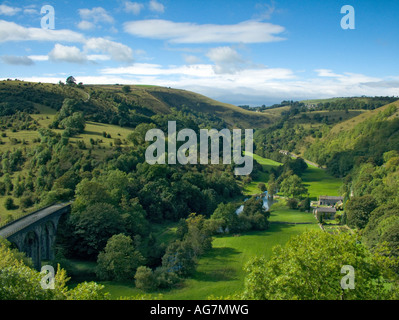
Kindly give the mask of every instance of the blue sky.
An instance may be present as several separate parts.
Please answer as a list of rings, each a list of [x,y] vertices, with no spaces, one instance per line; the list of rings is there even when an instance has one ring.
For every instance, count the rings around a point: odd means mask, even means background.
[[[180,0],[114,1],[0,1],[0,79],[15,78],[26,80],[56,83],[70,75],[87,84],[152,84],[195,91],[221,101],[235,104],[268,105],[288,99],[297,100],[311,98],[370,95],[399,96],[399,36],[399,1],[339,0],[270,0],[260,1],[210,0],[184,1]],[[55,11],[55,30],[41,29],[41,7],[51,5]],[[355,11],[355,30],[341,29],[341,7],[351,5]]]

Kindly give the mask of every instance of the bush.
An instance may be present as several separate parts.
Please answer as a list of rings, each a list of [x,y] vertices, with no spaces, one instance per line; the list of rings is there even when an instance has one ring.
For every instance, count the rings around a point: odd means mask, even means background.
[[[142,266],[137,269],[135,276],[135,283],[137,288],[146,291],[152,291],[158,289],[169,289],[181,280],[176,273],[167,270],[167,268],[159,267],[154,271],[149,268],[145,266]]]
[[[32,196],[33,195],[25,195],[21,197],[20,202],[20,206],[25,209],[33,206],[34,202]]]
[[[149,268],[144,266],[140,266],[137,270],[135,276],[134,275],[136,287],[139,289],[146,291],[151,291],[155,289],[155,280],[153,271]]]
[[[5,201],[4,206],[6,209],[7,210],[11,210],[15,209],[15,207],[14,200],[11,198],[7,198]]]
[[[265,183],[259,183],[257,187],[262,191],[260,192],[264,192],[268,190],[267,189]]]
[[[180,280],[176,273],[167,270],[166,268],[162,267],[158,267],[154,272],[154,278],[156,287],[160,289],[169,289],[179,282]]]
[[[139,266],[144,263],[144,259],[140,252],[136,250],[132,238],[123,234],[119,234],[111,237],[108,241],[104,251],[100,252],[97,261],[97,275],[103,280],[132,281],[135,273],[136,273]]]
[[[302,200],[299,205],[300,206],[300,210],[303,211],[309,211],[311,207],[310,204],[310,199],[308,198],[306,198]]]
[[[131,90],[130,86],[126,85],[127,86],[123,86],[122,91],[126,94],[127,94],[132,91]]]
[[[297,209],[298,207],[298,200],[294,199],[296,198],[292,198],[287,200],[287,204],[290,209]]]

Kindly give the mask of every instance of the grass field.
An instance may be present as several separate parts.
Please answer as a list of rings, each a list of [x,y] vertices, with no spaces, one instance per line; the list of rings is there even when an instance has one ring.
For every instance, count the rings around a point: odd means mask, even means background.
[[[248,260],[255,256],[262,256],[269,257],[272,252],[272,248],[277,245],[283,245],[293,236],[298,235],[307,230],[314,230],[319,228],[317,222],[311,213],[306,213],[288,209],[284,204],[277,204],[273,206],[270,221],[272,222],[270,228],[266,231],[251,232],[239,235],[219,236],[214,239],[212,250],[201,258],[196,271],[192,277],[184,281],[179,287],[167,292],[158,292],[152,293],[156,296],[160,293],[162,294],[162,299],[171,300],[204,300],[212,295],[216,297],[231,295],[242,290],[244,285],[245,273],[243,269]],[[111,293],[112,298],[115,299],[121,296],[130,296],[145,293],[140,290],[135,288],[132,283],[128,284],[109,282],[103,282],[107,291]],[[293,224],[282,224],[272,223],[274,222],[288,222]],[[299,222],[310,223],[305,225],[294,224]]]
[[[312,213],[302,212],[298,210],[294,210],[290,209],[285,206],[285,200],[280,200],[272,206],[271,211],[270,221],[273,222],[296,223],[311,223],[313,224],[317,222]]]
[[[322,195],[335,196],[339,196],[339,189],[342,184],[342,180],[334,177],[330,175],[324,170],[308,164],[308,168],[303,175],[302,179],[309,192],[311,200],[318,200],[318,197]]]
[[[198,267],[192,279],[186,280],[181,288],[163,293],[164,299],[178,300],[207,299],[210,295],[219,296],[226,296],[242,290],[245,276],[243,269],[246,262],[253,256],[270,256],[272,247],[278,244],[282,245],[288,241],[291,236],[299,234],[306,230],[315,228],[315,225],[272,225],[269,231],[248,233],[239,237],[220,237],[215,239],[213,243],[213,249],[206,255],[200,259]],[[114,292],[113,287],[108,285],[107,288],[111,294],[120,294],[119,290]],[[132,293],[137,293],[137,288]]]
[[[310,196],[311,200],[318,200],[318,197],[322,195],[339,196],[339,189],[342,184],[342,180],[334,177],[330,175],[324,170],[315,166],[309,165],[302,177],[303,182],[308,189]],[[259,177],[259,178],[244,186],[244,193],[247,195],[259,194],[262,191],[258,189],[258,185],[260,182],[267,183],[269,179],[269,173],[262,172]],[[262,165],[264,169],[269,170],[273,167],[277,167],[283,164],[272,160],[263,158],[255,154],[251,154],[258,163]]]
[[[252,195],[261,193],[261,191],[258,187],[258,184],[261,182],[266,184],[268,182],[269,178],[269,173],[265,172],[261,172],[259,176],[259,178],[244,186],[244,194],[247,195]],[[250,156],[251,156],[263,167],[264,171],[269,171],[271,168],[280,166],[282,164],[278,162],[268,159],[262,157],[258,155],[247,152],[246,153],[244,153]]]
[[[269,230],[261,232],[252,232],[236,237],[232,236],[218,237],[213,241],[213,249],[200,259],[198,267],[192,278],[185,280],[181,287],[167,292],[161,292],[165,300],[206,300],[210,295],[219,296],[227,296],[243,290],[245,274],[243,268],[250,258],[254,256],[263,256],[268,257],[271,255],[273,247],[278,244],[283,245],[293,236],[298,235],[307,230],[313,230],[319,228],[317,224],[305,225],[292,225],[272,224]],[[133,284],[126,284],[107,282],[103,282],[106,288],[106,291],[110,292],[112,298],[116,299],[121,296],[128,296],[140,294],[144,292],[135,288]]]

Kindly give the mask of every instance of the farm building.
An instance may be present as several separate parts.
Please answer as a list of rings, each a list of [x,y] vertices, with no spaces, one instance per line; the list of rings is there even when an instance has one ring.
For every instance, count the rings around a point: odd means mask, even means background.
[[[338,202],[343,202],[343,197],[331,196],[320,196],[319,199],[319,205],[331,206],[335,206]]]

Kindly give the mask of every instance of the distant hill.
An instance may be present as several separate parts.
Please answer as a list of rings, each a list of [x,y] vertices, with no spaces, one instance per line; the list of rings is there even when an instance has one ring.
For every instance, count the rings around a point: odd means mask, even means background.
[[[236,106],[220,102],[190,91],[162,87],[133,85],[129,86],[129,90],[122,90],[127,86],[119,85],[80,85],[72,87],[59,84],[47,84],[18,81],[0,81],[0,115],[7,115],[7,110],[16,108],[21,111],[31,111],[45,106],[59,111],[65,98],[80,99],[85,113],[93,116],[92,121],[104,122],[110,119],[112,124],[119,124],[115,113],[121,105],[125,104],[128,109],[140,115],[150,117],[156,114],[169,114],[172,107],[178,110],[185,109],[190,109],[196,112],[205,113],[220,118],[232,127],[249,128],[264,128],[270,126],[271,120],[267,114],[256,113],[242,109]]]

